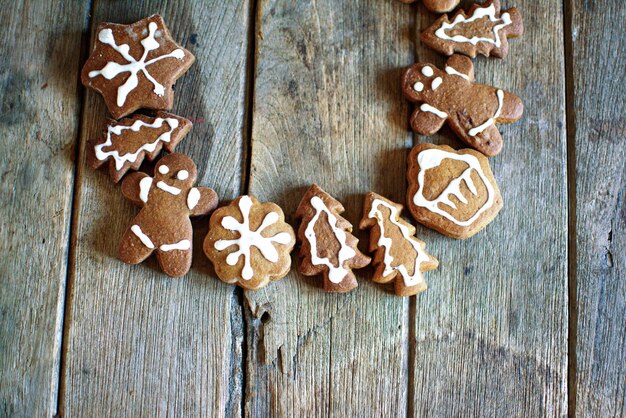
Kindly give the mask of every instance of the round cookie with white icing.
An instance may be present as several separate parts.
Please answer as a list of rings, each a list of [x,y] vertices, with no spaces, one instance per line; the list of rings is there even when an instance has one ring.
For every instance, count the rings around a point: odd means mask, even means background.
[[[302,220],[298,233],[298,240],[301,244],[300,252],[301,260],[299,271],[306,276],[311,276],[323,274],[323,287],[325,291],[345,293],[359,286],[351,269],[359,269],[368,265],[371,259],[360,252],[358,248],[358,239],[351,233],[353,228],[352,224],[344,218],[339,215],[345,211],[342,204],[315,184],[307,190],[296,211],[296,216]]]
[[[235,284],[250,291],[265,287],[270,281],[280,279],[288,273],[291,265],[290,253],[295,244],[295,235],[291,226],[285,222],[283,211],[274,203],[262,203],[253,197],[245,195],[239,197],[228,205],[215,211],[209,220],[209,230],[204,242],[204,252],[211,261],[219,278],[226,283]]]
[[[460,11],[450,20],[447,15],[442,16],[421,34],[421,41],[431,48],[443,54],[448,55],[459,53],[475,58],[477,54],[505,58],[509,50],[508,38],[513,38],[521,36],[524,30],[523,25],[523,20],[519,11],[515,7],[501,13],[499,0],[487,1],[484,5],[474,4],[467,13]]]
[[[370,230],[370,252],[375,253],[373,263],[376,268],[373,279],[376,283],[388,283],[393,281],[396,294],[400,296],[410,296],[426,291],[427,284],[422,273],[438,268],[438,262],[435,258],[425,251],[425,243],[415,236],[415,227],[401,217],[403,206],[374,193],[370,192],[365,195],[363,215],[359,228]]]
[[[89,142],[88,153],[88,161],[95,170],[108,162],[110,175],[114,182],[118,183],[128,170],[138,170],[145,158],[152,162],[163,149],[171,153],[192,127],[192,123],[187,119],[165,112],[158,112],[154,117],[137,114],[120,120],[108,122],[104,130],[103,137]]]
[[[171,277],[180,277],[188,272],[192,261],[192,245],[193,233],[190,217],[209,214],[218,204],[217,194],[211,189],[204,187],[194,187],[197,171],[195,164],[188,156],[178,153],[172,153],[161,158],[156,165],[154,177],[141,172],[132,173],[126,177],[122,183],[122,193],[129,200],[141,208],[125,232],[121,241],[118,254],[120,259],[129,264],[139,264],[154,252],[162,270]]]
[[[408,186],[407,200],[410,211],[416,221],[447,236],[458,239],[467,239],[480,231],[496,217],[503,205],[503,201],[487,158],[479,152],[469,149],[456,151],[448,146],[438,146],[431,144],[421,144],[414,147],[410,153],[408,163]]]
[[[430,11],[434,13],[445,13],[450,11],[454,9],[460,2],[460,0],[423,0],[425,7]],[[402,2],[407,3],[412,3],[417,0],[401,0]]]
[[[447,60],[443,71],[431,64],[416,64],[407,69],[402,78],[402,90],[407,99],[417,104],[410,121],[412,129],[418,134],[431,135],[439,131],[446,122],[457,136],[466,143],[489,157],[497,155],[501,150],[504,142],[496,124],[512,123],[522,118],[523,106],[521,99],[514,94],[492,86],[478,84],[474,82],[474,67],[470,58],[460,55],[454,55]]]
[[[126,116],[141,108],[160,110],[168,110],[172,108],[173,100],[173,85],[179,77],[183,75],[193,63],[195,59],[193,55],[174,41],[161,16],[154,15],[129,25],[109,23],[100,24],[95,33],[96,39],[93,51],[83,67],[81,74],[81,81],[87,87],[95,90],[102,95],[112,116],[116,119]]]

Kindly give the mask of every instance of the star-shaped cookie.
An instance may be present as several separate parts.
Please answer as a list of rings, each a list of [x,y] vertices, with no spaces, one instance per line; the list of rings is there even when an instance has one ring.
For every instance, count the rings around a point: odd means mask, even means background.
[[[173,85],[179,77],[183,75],[195,60],[193,55],[173,40],[161,16],[154,15],[129,25],[106,23],[100,24],[97,29],[94,50],[82,69],[81,80],[86,87],[96,90],[102,95],[111,114],[116,119],[126,116],[141,108],[160,110],[168,110],[172,108],[173,100]]]

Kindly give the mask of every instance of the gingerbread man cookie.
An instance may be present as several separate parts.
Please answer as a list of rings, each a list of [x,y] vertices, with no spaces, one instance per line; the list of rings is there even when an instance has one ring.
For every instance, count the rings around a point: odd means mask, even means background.
[[[421,34],[421,41],[431,48],[445,55],[451,55],[456,52],[464,54],[474,58],[478,54],[503,58],[508,54],[509,48],[508,38],[514,38],[522,35],[524,29],[521,15],[517,9],[513,8],[501,13],[499,0],[492,0],[482,5],[474,4],[467,14],[460,10],[450,22],[447,15],[442,16]]]
[[[107,124],[104,137],[94,141],[90,141],[90,145],[88,149],[88,160],[93,168],[97,169],[108,161],[110,176],[117,183],[124,176],[129,169],[138,170],[145,157],[150,161],[154,160],[164,147],[170,153],[174,151],[175,147],[189,131],[192,125],[190,121],[184,118],[164,112],[158,112],[156,117],[137,115],[117,121],[113,121]]]
[[[387,283],[394,281],[396,294],[400,296],[411,296],[426,290],[427,286],[422,273],[438,268],[438,261],[425,251],[425,243],[415,237],[415,228],[400,217],[403,208],[404,207],[370,191],[365,197],[363,217],[360,224],[360,229],[370,229],[370,251],[375,253],[373,263],[376,267],[373,280],[378,283]]]
[[[92,53],[82,69],[81,80],[84,85],[101,93],[110,112],[116,120],[141,108],[164,110],[171,109],[173,102],[173,85],[179,77],[183,75],[195,60],[193,55],[173,40],[161,16],[154,15],[129,25],[106,23],[100,24],[96,31],[97,39]]]
[[[285,222],[283,211],[275,203],[261,203],[253,197],[245,195],[238,198],[230,204],[215,211],[209,221],[209,231],[204,242],[204,252],[214,265],[218,277],[226,283],[235,284],[249,290],[255,290],[263,287],[273,280],[278,280],[287,274],[291,265],[290,253],[296,243],[293,229]]]
[[[303,197],[296,211],[296,217],[303,219],[298,232],[298,239],[301,243],[300,255],[302,259],[300,266],[300,272],[305,275],[312,276],[322,273],[324,277],[323,288],[329,292],[347,292],[359,286],[351,269],[358,269],[367,266],[371,260],[357,249],[358,239],[352,235],[352,224],[339,215],[345,211],[341,203],[324,191],[318,185],[314,184],[308,190]]]
[[[204,187],[193,187],[197,173],[195,164],[188,156],[178,153],[172,153],[160,159],[156,165],[154,178],[140,172],[129,174],[122,183],[122,193],[129,200],[142,208],[125,232],[119,248],[119,256],[122,261],[131,264],[138,264],[155,252],[161,269],[171,277],[180,277],[187,273],[191,265],[192,257],[192,226],[189,217],[205,215],[211,212],[218,204],[217,194],[211,189]]]
[[[430,11],[434,13],[445,13],[450,11],[454,9],[460,2],[460,0],[423,0],[425,7]],[[412,3],[417,0],[401,0],[402,2],[407,3]]]
[[[520,98],[513,94],[494,87],[475,83],[473,62],[468,58],[460,55],[453,55],[446,63],[443,71],[431,64],[415,64],[404,73],[402,80],[403,94],[411,101],[419,105],[411,117],[411,125],[416,134],[431,135],[439,131],[445,122],[463,141],[489,157],[497,155],[502,150],[502,136],[495,124],[512,123],[520,119],[523,113],[523,105]]]
[[[479,152],[469,149],[457,151],[448,146],[438,146],[430,144],[421,144],[414,147],[409,156],[407,173],[409,185],[407,198],[410,211],[415,219],[422,224],[447,236],[458,239],[466,239],[477,233],[495,218],[503,205],[502,198],[486,157]]]

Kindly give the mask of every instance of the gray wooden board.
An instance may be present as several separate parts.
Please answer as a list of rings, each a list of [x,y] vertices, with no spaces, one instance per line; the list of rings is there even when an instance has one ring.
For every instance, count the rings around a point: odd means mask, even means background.
[[[525,105],[524,118],[513,125],[499,125],[505,142],[503,152],[489,161],[504,198],[504,207],[497,218],[483,231],[467,241],[455,241],[423,228],[418,229],[433,255],[439,258],[441,268],[428,274],[429,291],[416,298],[414,310],[413,359],[414,392],[410,412],[417,416],[564,416],[567,412],[567,223],[566,150],[563,43],[561,3],[557,1],[516,0],[503,2],[503,8],[515,6],[522,12],[526,30],[522,38],[512,40],[509,56],[505,60],[478,58],[474,61],[477,82],[497,86],[520,95]],[[416,137],[416,143],[430,142],[464,148],[449,130],[432,137]],[[441,66],[446,60],[417,42],[416,49],[418,59]],[[420,4],[417,33],[432,22],[434,17],[425,13]]]
[[[243,336],[241,307],[232,288],[217,280],[201,249],[207,229],[208,218],[194,221],[194,260],[190,273],[181,279],[172,279],[161,273],[154,258],[138,266],[128,266],[115,259],[119,240],[137,210],[122,198],[119,185],[113,184],[105,170],[95,172],[86,165],[84,144],[78,164],[79,193],[77,197],[75,261],[71,278],[71,309],[67,316],[65,371],[61,410],[67,416],[228,416],[241,414],[241,348]],[[157,12],[163,16],[175,39],[196,56],[196,62],[176,85],[174,113],[190,118],[195,126],[176,149],[191,156],[198,166],[198,184],[215,188],[221,199],[229,199],[239,194],[242,187],[243,158],[245,147],[243,137],[249,3],[245,1],[231,2],[160,1],[140,4],[133,2],[95,2],[92,17],[91,47],[97,23],[105,21],[129,23]],[[81,143],[100,134],[107,112],[99,95],[88,91],[84,113]]]
[[[0,40],[0,146],[0,244],[0,416],[52,416],[56,411],[62,319],[67,271],[67,257],[74,171],[74,143],[78,134],[80,99],[77,95],[76,75],[80,66],[81,35],[87,24],[87,2],[59,1],[53,5],[49,2],[13,3],[0,7],[0,20],[3,24]]]
[[[250,193],[264,201],[274,201],[284,209],[288,220],[297,227],[293,214],[306,188],[314,181],[345,205],[347,219],[358,226],[364,193],[373,190],[397,201],[403,201],[405,190],[405,154],[412,138],[407,129],[408,107],[400,97],[399,78],[403,67],[411,63],[413,54],[410,33],[413,16],[402,3],[395,1],[366,0],[264,1],[258,3]],[[407,371],[408,299],[395,297],[390,291],[370,282],[371,269],[357,273],[360,287],[347,295],[326,294],[321,289],[320,277],[306,278],[298,273],[294,255],[294,268],[288,276],[259,291],[245,293],[248,312],[248,359],[245,413],[249,416],[401,416],[407,412]],[[357,233],[365,250],[364,234]]]
[[[571,286],[577,286],[576,394],[575,403],[577,416],[624,416],[626,412],[626,142],[626,100],[624,96],[624,80],[626,76],[626,34],[614,24],[626,19],[626,9],[622,0],[615,0],[607,2],[585,2],[571,1],[572,23],[572,44],[571,65],[573,73],[571,112],[568,124],[575,147],[575,193],[571,198],[575,208],[576,244],[574,249],[576,256],[575,276]]]

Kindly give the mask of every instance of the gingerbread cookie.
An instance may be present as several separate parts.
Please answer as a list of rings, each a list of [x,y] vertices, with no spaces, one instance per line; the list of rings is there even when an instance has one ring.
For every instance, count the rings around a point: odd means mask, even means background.
[[[502,148],[502,137],[496,124],[511,123],[520,119],[523,112],[523,104],[518,96],[495,87],[474,83],[474,69],[472,61],[465,56],[453,55],[446,63],[444,72],[431,64],[415,64],[404,73],[402,80],[403,94],[411,101],[419,105],[411,117],[411,125],[416,134],[431,135],[439,131],[446,122],[463,141],[488,156],[498,155]]]
[[[155,252],[161,269],[171,277],[180,277],[187,273],[191,265],[192,257],[192,226],[189,218],[210,213],[218,204],[217,194],[211,188],[193,187],[197,173],[195,164],[188,156],[178,153],[172,153],[159,160],[155,168],[154,178],[140,172],[133,173],[126,177],[122,184],[122,193],[129,200],[142,208],[125,232],[119,248],[119,259],[130,264],[138,264]]]
[[[195,60],[193,55],[173,40],[161,16],[154,15],[129,25],[106,23],[100,24],[96,31],[97,40],[92,53],[82,69],[81,80],[84,85],[101,93],[110,112],[116,120],[141,108],[168,110],[172,108],[173,100],[173,85],[179,77],[183,75]]]
[[[124,176],[129,169],[138,170],[145,157],[150,161],[154,160],[164,147],[170,154],[177,145],[192,127],[191,122],[184,118],[164,112],[158,112],[156,117],[137,115],[118,121],[112,121],[106,126],[103,138],[90,142],[88,150],[88,161],[95,170],[108,161],[110,176],[117,183]]]
[[[386,283],[394,281],[396,294],[400,296],[411,296],[426,290],[427,286],[422,273],[438,268],[438,261],[425,251],[425,243],[415,237],[415,228],[400,217],[403,208],[404,207],[370,191],[365,197],[363,217],[360,224],[360,229],[370,229],[370,251],[375,253],[373,263],[376,267],[373,280],[378,283]]]
[[[474,4],[467,13],[459,11],[450,22],[447,15],[442,16],[421,34],[421,41],[431,48],[445,55],[451,55],[456,52],[475,58],[477,54],[502,58],[508,54],[509,48],[508,38],[514,38],[522,35],[524,29],[521,15],[517,9],[512,8],[500,13],[500,0],[491,0],[482,5]]]
[[[287,274],[291,265],[290,253],[295,243],[294,230],[285,222],[283,211],[275,203],[261,203],[253,197],[243,195],[230,204],[215,211],[210,219],[209,230],[204,242],[204,252],[214,265],[218,277],[224,282],[238,285],[246,289],[253,290],[263,287],[271,280],[278,280]]]
[[[448,146],[438,146],[430,144],[421,144],[414,147],[410,153],[408,167],[408,177],[409,185],[407,198],[410,211],[415,219],[422,224],[447,236],[458,239],[466,239],[480,231],[496,217],[503,204],[502,198],[486,157],[479,152],[469,149],[457,151]]]
[[[357,247],[358,239],[351,234],[352,226],[347,220],[340,216],[345,210],[341,203],[328,194],[314,183],[303,196],[295,215],[302,220],[298,233],[298,239],[301,243],[300,255],[302,259],[299,270],[304,275],[311,276],[323,273],[324,279],[324,290],[330,292],[347,292],[359,286],[352,270],[362,268],[368,265],[371,259],[360,252]]]
[[[460,2],[460,0],[423,0],[425,7],[430,11],[434,13],[445,13],[450,11],[454,9]],[[401,0],[402,2],[407,3],[412,3],[417,0]]]

